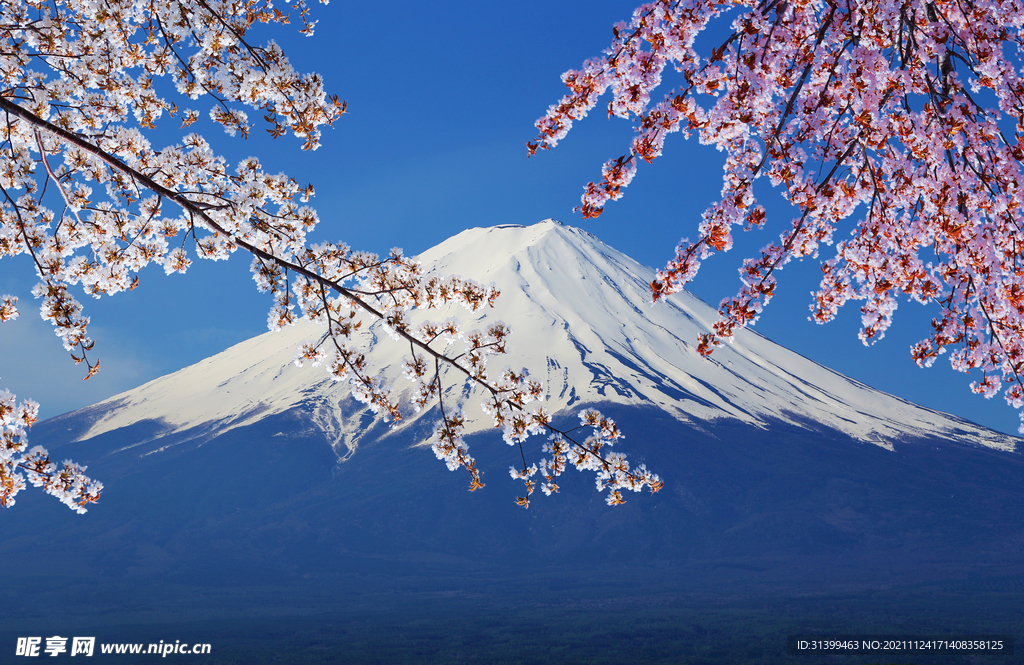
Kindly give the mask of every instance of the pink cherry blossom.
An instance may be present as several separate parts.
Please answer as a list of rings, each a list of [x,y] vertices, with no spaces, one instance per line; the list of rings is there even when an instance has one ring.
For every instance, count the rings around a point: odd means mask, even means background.
[[[637,7],[630,22],[614,27],[615,39],[603,55],[562,76],[570,91],[537,122],[539,136],[527,145],[531,154],[552,147],[608,93],[608,114],[634,119],[637,133],[627,153],[604,164],[601,181],[588,184],[580,207],[585,218],[599,215],[608,201],[619,199],[641,162],[652,162],[662,154],[667,135],[679,132],[726,152],[721,196],[704,212],[696,241],[685,240],[651,286],[654,300],[685,287],[708,256],[731,249],[734,227],[762,228],[767,215],[754,196],[753,181],[766,177],[799,212],[794,220],[778,222],[779,237],[743,263],[741,290],[722,302],[714,329],[699,339],[704,356],[756,319],[775,291],[776,270],[796,258],[832,253],[822,264],[823,277],[811,308],[813,320],[827,323],[848,300],[862,301],[862,339],[866,345],[884,337],[902,295],[939,308],[930,334],[912,349],[913,358],[924,367],[947,350],[954,369],[982,373],[971,389],[990,398],[1002,391],[1011,407],[1022,407],[1024,358],[1024,244],[1022,161],[1024,157],[1023,4],[998,0],[908,0],[799,0],[659,0]],[[697,53],[694,40],[715,21],[731,20],[726,38],[709,52]],[[652,96],[667,65],[679,71],[683,84],[656,101]]]

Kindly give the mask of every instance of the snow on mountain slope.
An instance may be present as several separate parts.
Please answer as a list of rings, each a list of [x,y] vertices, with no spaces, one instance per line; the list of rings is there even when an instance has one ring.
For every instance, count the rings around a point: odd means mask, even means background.
[[[459,315],[467,328],[500,318],[513,328],[508,357],[492,357],[493,366],[527,367],[533,376],[546,380],[549,411],[594,402],[654,405],[693,426],[727,417],[762,427],[777,419],[804,427],[825,426],[889,449],[902,438],[937,436],[1012,451],[1017,439],[869,388],[746,330],[706,361],[696,351],[696,338],[716,320],[716,311],[686,291],[651,306],[648,286],[655,273],[584,231],[547,220],[532,226],[503,226],[469,229],[424,252],[418,259],[433,270],[496,283],[502,292],[494,309],[475,316],[459,310],[424,313],[432,320]],[[304,404],[317,427],[336,436],[336,448],[353,450],[362,418],[352,418],[361,406],[347,400],[347,386],[333,383],[322,369],[292,365],[294,350],[302,340],[319,337],[321,328],[303,323],[283,331],[261,335],[196,364],[95,405],[97,419],[80,441],[145,419],[163,420],[167,433],[191,429],[225,431]],[[392,342],[376,324],[363,333],[372,367],[381,369],[400,394],[412,385],[401,378],[400,361],[408,346]],[[448,393],[464,401],[463,384],[450,374]],[[481,416],[468,431],[487,429],[491,424]],[[470,416],[483,395],[468,397]]]

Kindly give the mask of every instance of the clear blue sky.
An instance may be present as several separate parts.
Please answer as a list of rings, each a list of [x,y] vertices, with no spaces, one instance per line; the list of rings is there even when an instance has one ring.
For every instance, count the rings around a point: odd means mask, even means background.
[[[354,247],[383,253],[395,245],[414,255],[466,228],[499,224],[531,224],[549,217],[582,227],[645,264],[662,267],[682,236],[695,237],[699,216],[720,189],[721,158],[718,152],[676,135],[669,139],[665,156],[652,165],[644,165],[621,201],[611,204],[598,220],[582,220],[572,211],[586,182],[599,177],[602,162],[623,152],[632,134],[630,123],[597,112],[581,123],[557,149],[527,160],[525,143],[534,136],[533,122],[564,93],[559,74],[600,53],[610,40],[612,24],[628,18],[635,4],[628,0],[493,3],[469,1],[358,3],[336,1],[328,6],[314,5],[318,33],[307,40],[288,28],[273,31],[298,70],[322,72],[330,90],[348,101],[349,114],[324,135],[324,146],[313,154],[301,152],[297,140],[266,138],[261,128],[246,142],[208,127],[200,129],[216,149],[233,160],[256,154],[270,171],[283,171],[316,187],[321,239],[342,240]],[[158,268],[142,272],[140,289],[111,298],[85,302],[103,371],[86,383],[38,314],[29,292],[34,281],[26,261],[4,260],[0,268],[0,292],[21,296],[22,319],[0,326],[0,386],[41,401],[43,418],[78,408],[192,363],[265,330],[268,301],[254,290],[245,256],[223,263],[198,262],[188,275],[166,278]],[[856,338],[860,312],[849,306],[835,323],[822,327],[807,321],[810,292],[816,285],[818,266],[810,260],[785,267],[776,296],[754,330],[812,359],[887,392],[1011,433],[1017,432],[1018,415],[999,398],[987,401],[968,392],[969,377],[953,372],[942,357],[930,371],[915,367],[908,347],[926,334],[935,310],[903,302],[885,339],[868,350]],[[766,231],[738,235],[734,251],[709,259],[690,289],[712,305],[736,291],[740,261],[776,236],[791,216],[777,205]]]

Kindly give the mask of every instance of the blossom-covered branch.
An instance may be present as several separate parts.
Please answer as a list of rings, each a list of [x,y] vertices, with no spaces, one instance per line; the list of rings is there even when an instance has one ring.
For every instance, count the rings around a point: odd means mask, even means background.
[[[571,92],[536,123],[540,132],[528,151],[552,148],[609,92],[608,114],[635,119],[637,132],[628,153],[605,164],[602,182],[588,184],[581,207],[584,216],[595,216],[632,181],[639,161],[651,162],[661,155],[668,133],[692,134],[727,153],[721,197],[704,212],[696,241],[685,240],[651,286],[654,300],[679,290],[696,275],[703,259],[731,248],[733,227],[763,228],[767,214],[754,195],[754,181],[766,177],[800,213],[788,229],[742,265],[740,292],[722,302],[714,329],[700,338],[699,351],[707,356],[738,329],[755,322],[776,289],[776,270],[795,258],[818,255],[822,245],[835,245],[834,256],[822,263],[823,278],[811,308],[814,320],[827,323],[848,300],[863,300],[861,340],[867,345],[881,339],[891,322],[899,294],[942,308],[930,335],[912,348],[913,360],[926,367],[949,348],[952,367],[984,374],[971,388],[989,398],[1001,392],[1014,408],[1024,407],[1024,223],[1021,218],[1024,148],[1024,83],[1021,79],[1024,5],[998,0],[908,0],[904,1],[660,0],[638,7],[629,23],[615,25],[613,42],[603,55],[562,76]],[[731,21],[728,37],[708,54],[697,53],[694,41],[717,19]],[[651,98],[669,64],[678,71],[683,84],[656,103]]]
[[[526,413],[527,404],[542,397],[541,386],[521,372],[488,373],[487,358],[504,352],[510,329],[499,322],[482,331],[463,331],[458,320],[412,325],[409,310],[460,303],[472,312],[493,304],[499,291],[462,278],[424,275],[419,264],[394,249],[386,259],[333,243],[306,244],[319,216],[307,204],[314,190],[282,174],[268,175],[254,156],[241,161],[233,172],[200,135],[185,134],[181,144],[154,150],[143,131],[179,108],[155,94],[152,77],[170,73],[182,95],[214,99],[210,116],[230,133],[251,131],[244,112],[229,105],[237,102],[263,111],[274,138],[291,131],[310,150],[319,146],[319,128],[341,117],[346,105],[324,92],[318,75],[297,75],[276,46],[254,47],[245,41],[246,30],[255,22],[286,22],[287,17],[266,0],[231,2],[114,0],[100,4],[71,0],[4,7],[0,20],[0,71],[5,77],[0,97],[0,255],[31,254],[41,280],[36,296],[45,296],[42,315],[53,323],[66,348],[94,372],[100,365],[84,355],[95,346],[87,334],[88,319],[68,288],[77,284],[96,297],[137,287],[139,269],[154,262],[168,273],[185,272],[191,263],[189,245],[200,258],[225,259],[240,249],[252,255],[251,269],[258,288],[274,298],[267,324],[273,331],[304,317],[327,329],[320,342],[304,344],[296,353],[296,363],[324,364],[335,380],[348,380],[355,398],[398,421],[402,415],[389,387],[375,376],[353,335],[361,326],[360,313],[379,320],[396,341],[411,346],[405,374],[416,383],[414,405],[418,410],[442,398],[440,366],[453,367],[486,392],[486,407],[511,445],[543,430],[555,438],[568,436],[552,426],[543,408]],[[575,446],[577,467],[594,469],[610,491],[609,504],[621,503],[621,489],[660,488],[660,479],[645,469],[631,470],[623,458],[600,452],[618,435],[600,415],[587,417],[601,434]],[[462,436],[463,415],[442,405],[433,451],[453,469],[465,466],[472,476],[471,490],[484,485]],[[456,357],[433,346],[461,340],[464,352]],[[306,33],[313,31],[304,3],[297,3]],[[197,120],[197,111],[182,112],[185,127]],[[27,68],[38,63],[53,79]],[[35,473],[57,473],[39,465]],[[136,126],[123,124],[131,112]],[[167,203],[181,214],[167,215]]]

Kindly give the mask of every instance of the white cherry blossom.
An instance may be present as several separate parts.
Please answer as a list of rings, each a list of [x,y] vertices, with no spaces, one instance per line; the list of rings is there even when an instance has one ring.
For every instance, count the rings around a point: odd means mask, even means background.
[[[415,383],[413,406],[418,410],[438,401],[441,414],[433,439],[433,450],[451,469],[466,468],[471,476],[470,490],[484,486],[463,437],[463,414],[444,404],[441,365],[460,373],[485,394],[485,405],[508,442],[520,446],[531,433],[558,433],[545,412],[525,413],[525,405],[541,398],[540,385],[521,371],[490,372],[487,358],[504,353],[510,328],[498,322],[482,330],[466,330],[456,319],[413,325],[410,310],[459,303],[471,312],[493,305],[499,290],[461,277],[424,275],[420,265],[395,248],[385,257],[352,250],[343,243],[306,244],[320,218],[308,204],[315,191],[285,175],[267,173],[256,156],[232,166],[197,133],[185,133],[174,145],[154,146],[149,138],[159,122],[191,127],[202,112],[189,106],[207,104],[207,115],[230,135],[247,136],[254,128],[248,111],[257,111],[274,138],[292,134],[306,151],[320,146],[320,129],[342,118],[347,104],[325,91],[320,75],[296,73],[278,44],[254,45],[247,34],[255,24],[296,22],[307,36],[314,29],[305,0],[294,0],[280,7],[268,0],[17,0],[0,4],[0,256],[29,255],[40,281],[32,293],[74,361],[86,365],[86,379],[100,369],[87,315],[71,287],[97,298],[137,288],[139,270],[154,263],[169,274],[185,272],[195,259],[224,260],[241,251],[252,256],[250,267],[257,288],[272,298],[267,327],[275,331],[304,317],[323,326],[324,335],[297,348],[294,363],[321,366],[337,380],[349,382],[353,397],[397,422],[402,416],[394,390],[369,367],[356,335],[366,320],[380,320],[395,342],[409,347],[405,376]],[[101,487],[72,462],[57,466],[39,446],[26,453],[26,431],[35,419],[36,405],[0,395],[0,504],[10,505],[28,480],[78,510],[98,499]],[[599,456],[599,445],[589,441],[574,444],[590,468],[605,475],[611,493],[626,482],[615,470],[617,463]],[[2,296],[0,322],[18,317],[16,297]],[[655,490],[662,487],[657,475],[628,474],[627,478]],[[178,99],[167,97],[154,79],[170,76]]]

